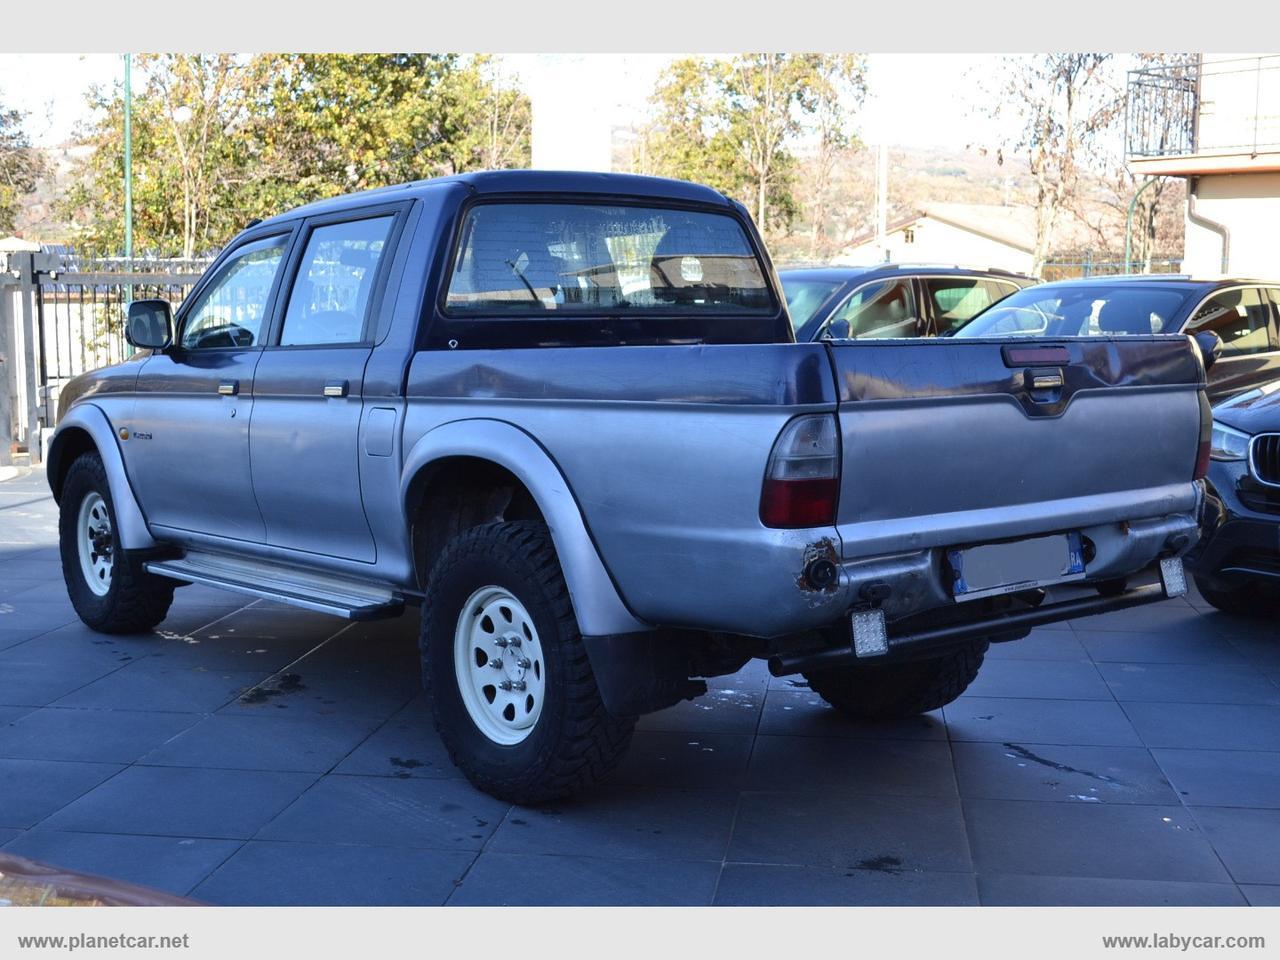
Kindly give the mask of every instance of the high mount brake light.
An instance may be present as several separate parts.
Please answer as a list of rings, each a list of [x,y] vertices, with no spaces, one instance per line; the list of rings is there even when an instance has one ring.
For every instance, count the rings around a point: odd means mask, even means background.
[[[839,448],[836,418],[830,414],[798,416],[785,426],[775,443],[769,459],[761,495],[760,518],[765,526],[773,528],[802,528],[833,525],[835,520],[839,481]]]

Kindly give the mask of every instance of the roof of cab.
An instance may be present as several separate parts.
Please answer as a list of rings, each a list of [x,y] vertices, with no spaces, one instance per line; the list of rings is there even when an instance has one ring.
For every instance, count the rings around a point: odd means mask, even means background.
[[[391,202],[418,197],[446,185],[461,184],[477,196],[509,194],[596,194],[617,197],[650,198],[729,206],[730,201],[722,194],[710,187],[682,180],[616,173],[533,170],[520,169],[474,172],[416,181],[352,193],[311,203],[282,213],[262,222],[267,224],[330,213],[374,202]]]

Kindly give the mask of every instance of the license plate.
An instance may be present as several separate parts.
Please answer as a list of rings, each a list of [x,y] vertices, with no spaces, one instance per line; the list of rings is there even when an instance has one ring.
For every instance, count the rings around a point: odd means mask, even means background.
[[[959,601],[1020,591],[1037,587],[1083,579],[1085,571],[1080,534],[1071,533],[996,544],[990,544],[949,550],[947,555],[953,576],[953,596]]]

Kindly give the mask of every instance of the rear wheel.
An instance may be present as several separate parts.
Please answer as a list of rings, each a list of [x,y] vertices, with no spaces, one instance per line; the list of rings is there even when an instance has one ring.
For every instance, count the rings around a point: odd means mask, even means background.
[[[1218,610],[1233,615],[1258,617],[1274,615],[1280,607],[1280,598],[1269,583],[1247,582],[1228,589],[1215,589],[1200,577],[1195,577],[1196,587],[1203,598]]]
[[[615,767],[629,746],[634,720],[613,718],[605,709],[589,663],[550,536],[543,523],[499,522],[467,530],[447,544],[431,571],[423,610],[421,644],[424,681],[430,690],[436,726],[454,763],[478,788],[509,802],[532,804],[561,798],[596,783]]]
[[[885,720],[906,718],[938,709],[959,697],[976,677],[989,645],[986,640],[970,642],[945,654],[927,659],[879,665],[868,664],[804,673],[812,689],[837,710],[853,718],[864,720]]]
[[[82,622],[99,632],[119,634],[146,632],[164,619],[172,602],[175,581],[148,573],[139,560],[120,549],[115,514],[104,466],[97,452],[82,453],[71,465],[64,480],[60,500],[59,533],[61,562],[69,596]]]

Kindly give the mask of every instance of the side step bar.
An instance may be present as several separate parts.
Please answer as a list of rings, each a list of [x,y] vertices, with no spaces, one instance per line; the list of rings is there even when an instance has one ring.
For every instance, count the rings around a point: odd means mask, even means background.
[[[144,566],[149,572],[174,579],[206,585],[358,621],[393,617],[404,611],[404,596],[388,588],[300,569],[266,561],[210,553],[188,552],[183,558],[148,561]]]

